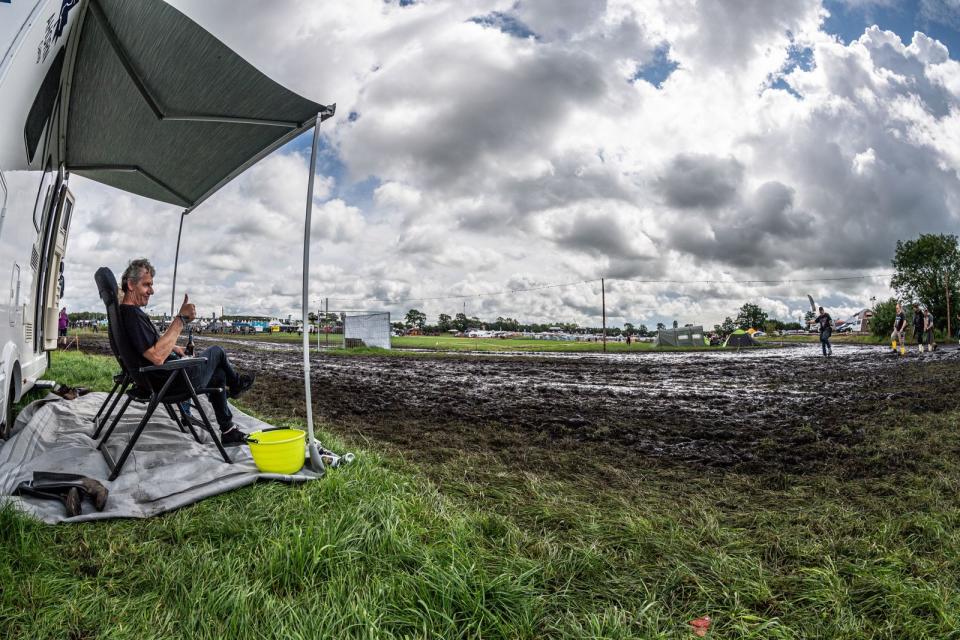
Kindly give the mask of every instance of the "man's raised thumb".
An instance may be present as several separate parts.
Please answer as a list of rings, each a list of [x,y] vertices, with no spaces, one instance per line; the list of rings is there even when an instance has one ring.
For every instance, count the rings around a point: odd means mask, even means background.
[[[187,304],[188,302],[188,296],[186,293],[184,296],[183,304]]]

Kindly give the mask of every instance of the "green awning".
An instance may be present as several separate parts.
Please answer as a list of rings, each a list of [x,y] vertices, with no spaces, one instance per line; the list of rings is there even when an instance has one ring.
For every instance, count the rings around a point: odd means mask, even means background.
[[[245,169],[312,126],[320,113],[323,120],[333,115],[335,106],[323,106],[297,95],[267,77],[192,20],[162,0],[90,0],[81,6],[82,14],[68,46],[69,61],[63,81],[66,110],[65,163],[69,171],[120,189],[189,209],[195,207]]]

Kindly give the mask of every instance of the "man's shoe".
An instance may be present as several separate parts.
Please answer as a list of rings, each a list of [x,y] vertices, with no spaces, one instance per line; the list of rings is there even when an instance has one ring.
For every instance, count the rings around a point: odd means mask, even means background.
[[[255,374],[247,374],[245,373],[238,376],[239,379],[237,385],[229,388],[229,398],[237,398],[239,397],[253,386],[255,379]]]
[[[220,435],[221,443],[225,446],[236,446],[246,444],[246,440],[247,436],[240,429],[234,425],[229,426],[226,430],[222,430]]]

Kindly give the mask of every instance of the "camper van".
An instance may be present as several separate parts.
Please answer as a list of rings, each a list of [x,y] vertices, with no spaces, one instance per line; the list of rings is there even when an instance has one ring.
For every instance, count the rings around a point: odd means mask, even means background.
[[[60,72],[64,62],[64,47],[75,19],[76,0],[36,1],[11,0],[0,3],[0,279],[9,286],[0,296],[0,346],[0,402],[4,408],[0,436],[9,432],[13,404],[36,383],[47,367],[47,352],[57,347],[58,304],[63,291],[62,270],[74,202],[58,152],[57,135],[61,114],[56,106]]]
[[[185,215],[261,158],[333,115],[334,107],[314,103],[276,84],[173,6],[161,0],[0,0],[0,280],[10,287],[0,295],[0,405],[3,409],[0,436],[9,433],[13,405],[46,371],[49,351],[57,348],[58,308],[65,285],[62,276],[75,200],[69,188],[70,175],[79,175],[128,192],[181,207]]]

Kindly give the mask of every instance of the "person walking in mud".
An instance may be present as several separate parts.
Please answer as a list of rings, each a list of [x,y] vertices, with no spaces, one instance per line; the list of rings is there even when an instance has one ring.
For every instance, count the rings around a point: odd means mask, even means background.
[[[917,342],[919,352],[922,353],[924,350],[924,337],[925,333],[924,324],[924,313],[918,304],[914,309],[912,322],[913,326],[914,336]]]
[[[896,305],[896,314],[892,334],[891,332],[892,350],[896,352],[899,344],[901,349],[903,349],[904,338],[906,323],[906,318],[901,304],[898,302]]]
[[[832,348],[829,341],[832,334],[832,319],[830,315],[824,311],[822,306],[818,308],[819,314],[813,321],[819,325],[819,334],[823,355],[828,356],[832,355]]]
[[[934,319],[933,315],[927,307],[924,312],[924,331],[925,343],[928,352],[932,352],[935,348],[934,335]]]

